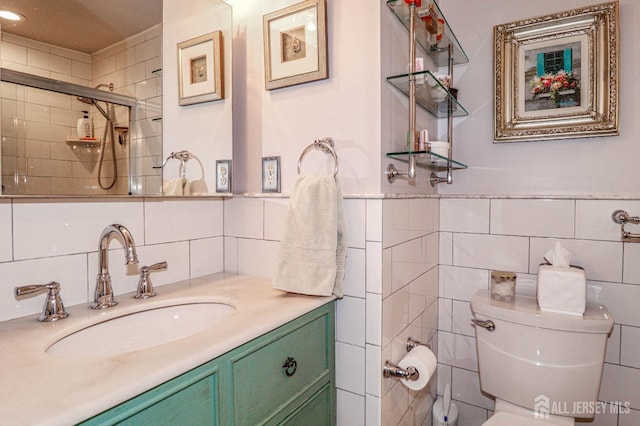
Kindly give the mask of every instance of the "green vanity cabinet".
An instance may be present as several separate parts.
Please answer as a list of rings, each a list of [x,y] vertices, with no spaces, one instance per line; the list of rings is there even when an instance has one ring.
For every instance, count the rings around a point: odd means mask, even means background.
[[[98,415],[80,424],[83,425],[113,425],[117,424],[136,425],[150,425],[154,424],[173,425],[219,425],[219,364],[214,360],[158,386],[136,397]]]
[[[244,426],[267,425],[297,425],[314,426],[334,425],[336,417],[334,335],[334,303],[331,302],[194,369],[98,415],[81,424],[88,425],[122,424],[131,425],[231,425]]]

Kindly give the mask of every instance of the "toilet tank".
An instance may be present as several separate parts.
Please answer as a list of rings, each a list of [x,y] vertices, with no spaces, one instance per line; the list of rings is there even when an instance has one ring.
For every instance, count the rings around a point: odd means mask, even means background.
[[[478,361],[481,387],[483,391],[503,400],[532,410],[545,408],[556,411],[550,413],[572,417],[592,418],[600,386],[607,339],[613,327],[613,320],[605,306],[587,304],[584,315],[560,314],[540,311],[535,296],[516,296],[515,302],[504,302],[491,299],[488,291],[482,290],[474,294],[471,300],[471,309],[475,320],[491,320],[496,328],[492,330],[475,325]]]

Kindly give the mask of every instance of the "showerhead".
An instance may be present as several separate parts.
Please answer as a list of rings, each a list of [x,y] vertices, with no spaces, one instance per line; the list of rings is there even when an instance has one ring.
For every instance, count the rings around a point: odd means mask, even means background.
[[[77,97],[78,101],[91,105],[92,105],[96,102],[93,99],[85,97]]]
[[[111,118],[108,112],[107,113],[108,107],[109,109],[108,103],[106,103],[107,107],[107,110],[103,108],[97,103],[95,99],[90,98],[86,97],[77,97],[78,101],[94,106],[103,115],[107,121],[111,121]]]
[[[99,89],[103,87],[105,87],[109,89],[109,91],[113,92],[114,88],[114,84],[112,83],[107,84],[101,83],[96,86],[95,89]]]
[[[104,116],[107,121],[111,121],[110,113],[108,112],[109,108],[109,104],[105,101],[106,110],[100,106],[96,100],[92,98],[86,97],[81,97],[77,97],[78,101],[91,105],[97,108],[102,115]],[[105,87],[109,89],[112,93],[114,89],[114,84],[112,83],[107,84],[101,83],[96,86],[95,89],[99,89]]]

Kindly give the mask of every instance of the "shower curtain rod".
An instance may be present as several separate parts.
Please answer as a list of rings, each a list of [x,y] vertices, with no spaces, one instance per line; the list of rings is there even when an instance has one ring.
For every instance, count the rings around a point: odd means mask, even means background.
[[[136,98],[83,86],[76,84],[34,75],[0,67],[0,81],[3,81],[60,93],[93,99],[97,101],[105,101],[114,104],[132,107],[136,106]]]

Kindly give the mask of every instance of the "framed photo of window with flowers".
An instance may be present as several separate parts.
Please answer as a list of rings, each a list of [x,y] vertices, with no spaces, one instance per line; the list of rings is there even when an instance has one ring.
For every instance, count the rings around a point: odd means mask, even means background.
[[[618,109],[619,105],[618,67],[619,35],[619,5],[617,1],[494,26],[495,97],[495,142],[533,141],[540,140],[619,135]]]

